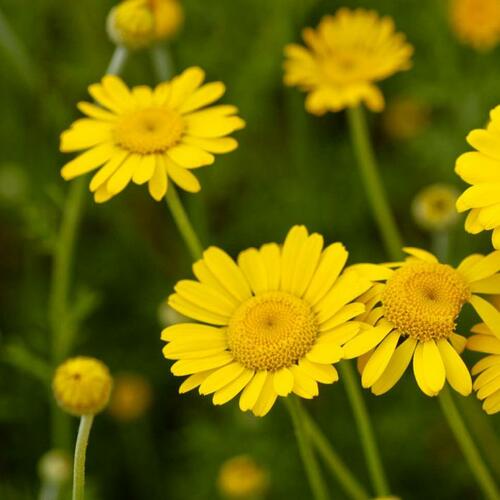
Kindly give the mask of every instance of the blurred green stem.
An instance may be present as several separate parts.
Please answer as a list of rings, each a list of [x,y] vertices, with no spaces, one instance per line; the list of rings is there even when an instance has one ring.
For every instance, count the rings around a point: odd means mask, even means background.
[[[387,252],[392,260],[397,260],[401,259],[401,249],[402,247],[400,235],[388,203],[384,188],[379,175],[370,139],[363,108],[360,105],[356,107],[348,108],[347,113],[351,136],[354,148],[357,158],[362,180],[381,235]]]
[[[295,397],[286,397],[284,401],[290,414],[294,428],[299,450],[304,467],[306,471],[310,486],[315,500],[328,500],[330,497],[323,479],[320,468],[312,449],[310,441],[307,435],[306,426],[303,417],[301,407],[301,402]]]
[[[345,465],[332,447],[330,442],[325,436],[319,427],[310,416],[302,404],[300,406],[301,416],[312,443],[315,447],[317,451],[322,457],[326,465],[340,484],[348,496],[354,500],[368,500],[370,497],[363,487],[351,473],[348,467]]]
[[[173,75],[174,71],[174,65],[171,54],[167,47],[163,45],[155,45],[150,51],[152,62],[158,78],[161,81],[166,81],[170,79]]]
[[[389,486],[385,474],[372,426],[363,398],[362,392],[356,376],[355,370],[349,360],[340,362],[339,366],[351,407],[353,411],[369,471],[374,489],[377,496],[386,496],[390,494]]]
[[[167,190],[166,197],[166,201],[176,224],[189,250],[194,261],[199,260],[202,256],[203,248],[179,198],[179,197],[175,188],[171,182]]]
[[[447,262],[449,255],[449,230],[445,230],[437,231],[432,232],[432,248],[434,253],[438,258],[442,262]]]
[[[490,500],[496,500],[500,499],[500,494],[490,472],[484,463],[478,450],[463,421],[447,386],[445,386],[439,394],[439,401],[444,414],[455,437],[485,497]]]
[[[113,54],[110,62],[106,70],[105,74],[111,74],[115,75],[120,74],[128,58],[128,51],[125,47],[121,46],[117,46]]]
[[[81,415],[74,456],[73,475],[73,491],[72,500],[84,500],[85,469],[86,452],[90,431],[92,426],[94,415]]]
[[[11,28],[6,17],[0,9],[0,47],[3,51],[10,59],[12,65],[17,71],[20,77],[25,83],[29,90],[34,91],[38,84],[38,72],[34,63],[30,58],[24,46],[19,38]]]

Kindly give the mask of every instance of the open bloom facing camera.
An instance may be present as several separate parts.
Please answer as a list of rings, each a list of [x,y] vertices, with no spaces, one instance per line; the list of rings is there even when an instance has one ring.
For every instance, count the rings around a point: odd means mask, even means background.
[[[335,243],[323,249],[323,237],[316,233],[309,235],[304,226],[295,226],[290,230],[282,248],[276,243],[265,244],[259,249],[251,248],[240,253],[236,264],[222,249],[211,247],[205,251],[202,259],[194,264],[193,271],[198,280],[181,280],[175,287],[175,293],[169,299],[169,305],[184,315],[200,322],[174,325],[163,330],[162,339],[168,343],[163,350],[165,358],[176,360],[171,369],[175,376],[189,376],[179,389],[182,393],[198,387],[201,394],[213,394],[213,403],[217,405],[226,403],[241,393],[239,404],[242,411],[252,410],[255,415],[263,416],[270,410],[278,396],[287,396],[292,392],[304,398],[312,398],[318,394],[318,382],[330,384],[338,380],[337,370],[331,365],[342,358],[341,343],[358,332],[361,324],[350,320],[365,311],[365,306],[354,300],[371,287],[371,282],[352,273],[342,274],[348,255],[342,244]]]
[[[385,265],[360,264],[350,267],[367,279],[373,279],[377,283],[360,299],[367,305],[367,311],[360,319],[375,327],[363,330],[355,337],[344,344],[344,358],[363,356],[360,361],[363,386],[371,389],[374,394],[380,395],[391,389],[401,377],[412,360],[414,373],[418,386],[427,396],[435,396],[440,392],[446,381],[461,395],[468,395],[472,389],[471,375],[460,356],[466,342],[466,338],[456,333],[456,321],[465,303],[471,304],[482,320],[500,335],[500,312],[478,294],[496,294],[500,292],[500,252],[496,251],[486,256],[475,254],[465,258],[456,269],[441,263],[429,252],[414,248],[404,249],[411,256],[405,262]]]
[[[329,111],[335,112],[364,103],[373,111],[382,111],[385,99],[375,83],[386,78],[399,71],[409,68],[413,47],[407,43],[404,35],[396,32],[391,18],[387,17],[380,18],[376,12],[362,9],[350,10],[342,7],[334,16],[324,16],[317,29],[305,28],[302,34],[307,47],[295,44],[287,45],[285,49],[286,60],[284,65],[285,71],[284,81],[286,85],[298,87],[307,92],[306,108],[311,114],[321,115]]]
[[[87,150],[62,168],[61,175],[68,180],[100,168],[89,183],[96,202],[105,202],[123,190],[131,181],[140,185],[147,183],[151,196],[156,200],[161,200],[167,192],[169,179],[186,191],[197,192],[202,188],[191,170],[214,163],[216,154],[230,152],[237,148],[237,141],[227,135],[245,126],[244,121],[236,115],[238,108],[228,105],[206,107],[224,95],[225,87],[221,81],[202,85],[205,75],[204,71],[197,67],[191,67],[170,81],[159,84],[153,89],[146,86],[140,86],[129,89],[119,77],[109,75],[89,87],[89,92],[100,106],[86,102],[79,102],[78,107],[87,117],[76,121],[61,136],[61,151],[68,152]]]

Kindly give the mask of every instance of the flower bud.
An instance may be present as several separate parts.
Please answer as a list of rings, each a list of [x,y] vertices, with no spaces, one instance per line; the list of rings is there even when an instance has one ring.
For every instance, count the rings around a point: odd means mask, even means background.
[[[250,456],[245,455],[241,455],[232,458],[224,462],[220,469],[218,477],[218,486],[221,493],[225,498],[236,500],[253,499],[263,495],[268,488],[269,480],[267,472],[253,460]]]
[[[111,415],[117,420],[125,422],[136,420],[145,414],[151,406],[152,398],[152,391],[151,386],[145,377],[138,374],[130,373],[124,373],[114,377],[114,387],[108,410]]]
[[[459,193],[455,187],[445,184],[433,184],[421,190],[414,199],[412,205],[412,210],[413,216],[418,225],[424,229],[430,231],[443,231],[455,224],[458,218],[458,214],[455,205]]]

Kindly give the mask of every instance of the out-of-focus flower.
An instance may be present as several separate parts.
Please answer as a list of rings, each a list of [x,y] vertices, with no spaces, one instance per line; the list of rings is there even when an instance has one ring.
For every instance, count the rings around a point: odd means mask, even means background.
[[[169,179],[186,191],[196,192],[201,189],[197,178],[191,173],[192,169],[212,164],[215,160],[214,154],[231,152],[239,145],[229,134],[244,127],[244,121],[236,115],[238,108],[228,105],[209,106],[226,92],[223,82],[215,82],[202,85],[205,75],[201,68],[191,67],[170,81],[159,84],[154,90],[144,85],[129,89],[118,76],[106,75],[102,81],[89,87],[89,92],[100,106],[86,102],[80,102],[77,107],[88,116],[74,122],[70,128],[62,133],[60,149],[64,152],[85,151],[62,168],[61,175],[68,180],[100,168],[89,183],[96,202],[105,202],[122,191],[131,181],[140,185],[147,183],[152,197],[159,201],[166,195]]]
[[[471,350],[487,354],[487,355],[475,364],[472,369],[472,374],[477,375],[473,386],[478,398],[483,401],[483,410],[488,414],[493,414],[500,411],[500,340],[499,336],[494,334],[490,328],[483,323],[474,326],[471,330],[474,334],[467,340],[467,348]],[[500,322],[500,313],[497,313],[499,317]]]
[[[478,50],[487,50],[492,48],[497,45],[500,40],[500,0],[452,0],[450,6],[450,23],[458,39],[465,44],[469,45]]]
[[[307,28],[303,30],[303,38],[307,47],[295,44],[287,45],[285,49],[286,60],[284,65],[285,71],[284,81],[286,85],[298,87],[308,93],[306,100],[306,110],[313,114],[321,115],[329,111],[336,112],[348,107],[355,107],[364,102],[371,111],[381,111],[384,107],[384,97],[375,83],[384,79],[399,71],[408,69],[411,64],[410,59],[413,52],[412,46],[407,43],[404,35],[395,31],[393,20],[388,17],[380,18],[376,12],[362,9],[350,10],[342,7],[334,16],[324,16],[317,29]]]
[[[219,490],[223,497],[232,500],[250,500],[262,497],[267,489],[269,484],[269,477],[267,471],[260,466],[248,455],[241,455],[232,458],[226,461],[221,465],[218,476],[217,483]]]
[[[455,171],[464,181],[471,185],[457,200],[456,207],[459,212],[470,210],[465,222],[465,229],[474,235],[485,230],[493,230],[492,241],[493,247],[500,250],[500,106],[496,106],[490,113],[491,120],[486,129],[477,129],[470,132],[467,137],[467,142],[478,151],[464,153],[457,159]]]
[[[454,225],[458,219],[458,215],[455,206],[459,193],[457,189],[453,186],[445,184],[433,184],[421,190],[415,197],[412,203],[412,213],[415,220],[420,227],[428,231],[442,231],[447,229]]]
[[[382,116],[382,123],[386,135],[392,139],[402,141],[412,139],[418,136],[429,123],[430,119],[430,108],[426,105],[411,97],[399,97],[388,102],[387,107]]]
[[[472,389],[471,375],[459,354],[464,349],[466,339],[455,332],[457,319],[465,303],[470,303],[481,319],[500,336],[500,314],[491,304],[478,294],[500,293],[500,250],[485,256],[474,254],[464,259],[456,269],[438,262],[435,256],[424,250],[413,248],[406,248],[409,258],[404,262],[384,265],[362,264],[350,267],[360,275],[377,283],[360,299],[366,304],[367,312],[358,319],[374,326],[365,329],[344,344],[344,358],[364,357],[359,365],[362,372],[362,385],[377,395],[383,394],[392,388],[401,377],[412,360],[415,377],[419,387],[427,396],[435,396],[442,390],[446,379],[453,389],[463,395],[468,395]]]
[[[183,10],[178,0],[124,0],[110,11],[107,21],[107,32],[114,43],[133,49],[143,48],[159,41],[172,38],[178,31],[184,19]]]
[[[142,416],[149,410],[152,400],[152,391],[151,386],[147,379],[139,374],[131,373],[123,373],[115,376],[113,392],[109,404],[108,411],[115,419],[126,422],[136,420]]]
[[[371,287],[371,282],[352,273],[341,274],[349,255],[341,243],[334,243],[323,250],[323,237],[316,233],[309,235],[305,226],[295,226],[289,231],[283,246],[273,243],[264,245],[259,249],[251,248],[240,253],[236,262],[219,248],[211,247],[203,253],[203,258],[194,264],[193,271],[197,279],[178,282],[168,304],[174,309],[200,323],[189,323],[174,325],[163,330],[162,339],[168,343],[163,350],[165,358],[177,360],[170,369],[175,376],[189,376],[180,387],[181,394],[198,387],[201,394],[213,394],[214,405],[224,404],[241,393],[239,404],[241,411],[251,410],[256,416],[264,416],[273,406],[278,396],[286,397],[292,392],[303,398],[312,398],[318,395],[318,382],[329,384],[338,381],[338,373],[332,365],[342,358],[340,343],[345,336],[355,336],[361,326],[350,320],[364,311],[364,305],[353,301]]]
[[[57,485],[61,485],[65,483],[70,479],[72,471],[72,460],[70,455],[66,451],[54,449],[47,452],[39,459],[38,468],[39,476],[44,483]]]
[[[108,369],[103,363],[95,358],[81,356],[69,359],[56,368],[52,384],[53,391],[56,401],[63,410],[75,416],[94,415],[102,411],[108,403],[112,387],[112,379]]]
[[[16,205],[25,202],[28,191],[28,178],[26,174],[26,170],[19,165],[11,163],[5,163],[0,166],[0,204]]]

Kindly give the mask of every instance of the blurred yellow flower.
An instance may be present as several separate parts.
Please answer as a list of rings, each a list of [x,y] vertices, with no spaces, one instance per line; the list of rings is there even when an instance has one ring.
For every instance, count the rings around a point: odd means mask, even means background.
[[[411,97],[399,97],[388,102],[387,107],[382,116],[382,125],[387,136],[395,140],[408,140],[417,137],[429,123],[430,119],[430,110],[428,106]]]
[[[364,102],[372,111],[381,111],[384,107],[384,97],[375,83],[386,78],[399,71],[409,69],[413,47],[407,43],[404,35],[395,32],[393,20],[388,17],[380,18],[376,12],[362,9],[350,10],[342,7],[334,16],[324,16],[317,29],[307,28],[303,30],[303,37],[307,47],[291,44],[285,47],[286,60],[284,65],[285,71],[284,81],[286,85],[298,87],[308,93],[306,100],[306,110],[313,114],[322,115],[329,111],[335,112],[348,107],[355,107]]]
[[[473,366],[472,370],[472,374],[477,375],[473,387],[477,394],[478,399],[483,400],[483,409],[488,414],[493,414],[500,411],[500,339],[497,332],[496,336],[486,324],[482,323],[473,327],[471,331],[475,334],[468,339],[466,347],[470,350],[488,354]]]
[[[268,487],[269,479],[267,472],[260,466],[248,455],[241,455],[232,458],[224,462],[220,468],[217,481],[218,488],[224,498],[235,500],[250,500],[262,497]]]
[[[500,250],[485,256],[475,254],[464,259],[456,269],[441,263],[429,252],[415,248],[407,248],[403,249],[411,256],[405,262],[385,265],[360,264],[350,267],[360,275],[377,282],[360,300],[366,303],[367,312],[358,319],[374,326],[362,331],[344,345],[344,358],[363,356],[359,365],[362,372],[362,385],[377,395],[385,393],[395,385],[413,358],[413,369],[418,386],[427,396],[435,396],[441,391],[446,380],[459,394],[468,395],[472,389],[471,375],[459,354],[464,349],[466,339],[455,332],[457,319],[465,303],[471,304],[481,319],[500,335],[500,313],[488,302],[477,294],[500,293]]]
[[[492,48],[497,45],[500,40],[500,0],[452,0],[450,6],[450,20],[452,28],[456,35],[463,43],[471,46],[479,50],[486,50]]]
[[[331,365],[343,357],[339,343],[347,336],[356,335],[360,325],[350,320],[364,311],[364,305],[351,302],[371,286],[370,282],[351,273],[347,276],[342,273],[348,254],[342,244],[336,242],[323,250],[323,237],[316,233],[310,235],[304,226],[295,226],[290,230],[282,247],[274,243],[264,245],[259,249],[251,248],[240,253],[236,264],[221,248],[208,248],[192,269],[198,281],[182,280],[175,287],[175,293],[169,299],[170,306],[186,316],[202,323],[175,324],[162,331],[162,339],[168,343],[163,350],[165,358],[177,360],[170,370],[178,376],[190,375],[179,389],[183,393],[198,387],[201,395],[213,394],[214,405],[224,404],[241,393],[239,404],[241,411],[252,410],[256,416],[263,416],[270,410],[279,395],[285,397],[292,392],[304,398],[314,398],[318,393],[318,382],[330,384],[338,380],[337,370]]]
[[[56,401],[63,410],[75,416],[92,415],[99,413],[108,403],[112,387],[112,379],[108,369],[103,363],[95,358],[81,356],[69,359],[56,368],[52,384],[53,391]]]
[[[170,81],[159,84],[154,90],[146,86],[139,86],[129,89],[118,76],[106,75],[100,84],[96,83],[89,87],[89,93],[101,106],[82,101],[77,106],[87,117],[74,122],[70,128],[61,134],[61,152],[86,151],[62,167],[61,175],[68,180],[100,168],[89,183],[96,202],[105,202],[123,190],[131,181],[140,185],[147,183],[152,197],[159,201],[166,195],[169,179],[186,191],[195,192],[200,191],[200,184],[190,170],[214,163],[216,153],[225,153],[235,150],[238,144],[229,134],[244,127],[244,121],[236,115],[238,108],[228,105],[209,106],[226,92],[223,82],[215,82],[202,85],[205,75],[203,69],[192,67]]]
[[[72,458],[65,450],[54,449],[45,453],[40,459],[38,465],[38,472],[42,481],[50,485],[61,485],[67,482],[71,478],[72,470]]]
[[[470,210],[465,223],[465,230],[475,235],[484,230],[493,230],[492,241],[494,248],[500,249],[500,106],[496,106],[490,113],[491,120],[486,129],[478,129],[471,131],[467,137],[467,142],[478,151],[464,153],[457,159],[455,171],[465,182],[472,185],[457,200],[456,207],[459,212]]]
[[[132,49],[142,48],[159,41],[173,37],[179,29],[183,21],[183,10],[178,0],[124,0],[112,9],[108,15],[107,26],[109,36],[116,44],[125,46]]]
[[[433,184],[419,191],[412,203],[412,213],[415,220],[419,226],[428,231],[442,231],[447,229],[457,222],[458,216],[455,206],[459,193],[457,189],[453,186],[445,184]]]
[[[114,378],[114,386],[108,409],[109,413],[117,420],[125,422],[136,420],[142,416],[149,410],[152,400],[152,391],[151,386],[147,379],[139,374],[131,373],[118,374]]]

